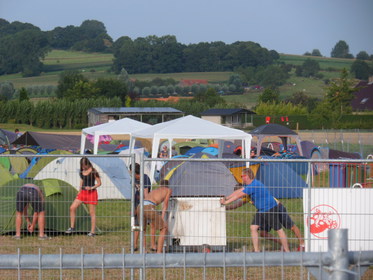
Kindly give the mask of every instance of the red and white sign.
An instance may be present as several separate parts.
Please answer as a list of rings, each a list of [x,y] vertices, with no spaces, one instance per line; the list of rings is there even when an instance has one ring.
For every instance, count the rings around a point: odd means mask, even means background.
[[[347,228],[349,241],[348,245],[350,250],[354,251],[367,250],[373,250],[373,189],[342,188],[338,189],[315,188],[313,189],[304,189],[303,194],[303,198],[305,233],[305,243],[306,251],[318,252],[323,251],[327,251],[327,237],[329,229]]]

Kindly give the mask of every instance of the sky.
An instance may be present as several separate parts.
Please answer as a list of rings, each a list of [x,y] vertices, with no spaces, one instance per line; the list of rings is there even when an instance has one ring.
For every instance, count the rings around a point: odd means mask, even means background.
[[[45,31],[52,30],[56,27],[64,27],[69,25],[78,26],[85,20],[97,20],[103,22],[109,35],[115,40],[122,36],[127,36],[134,40],[139,37],[172,35],[176,36],[177,41],[186,45],[193,43],[222,41],[228,44],[238,41],[253,41],[270,50],[275,50],[280,53],[301,55],[314,49],[318,49],[323,56],[329,57],[332,50],[338,41],[343,40],[348,44],[350,52],[355,56],[361,51],[366,51],[369,55],[373,54],[373,0],[315,0],[311,1],[299,0],[183,0],[64,0],[0,0],[0,17],[10,22],[17,21],[30,23]]]

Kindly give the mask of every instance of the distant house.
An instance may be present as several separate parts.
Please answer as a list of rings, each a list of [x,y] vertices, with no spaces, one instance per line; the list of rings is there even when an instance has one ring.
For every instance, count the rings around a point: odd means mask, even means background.
[[[181,87],[190,86],[195,85],[193,84],[198,84],[198,85],[202,84],[206,85],[208,84],[208,80],[200,79],[183,79],[185,80],[181,80],[179,84]]]
[[[253,125],[253,115],[257,113],[246,109],[210,109],[201,113],[202,119],[208,120],[215,123],[224,125],[230,127],[247,127]]]
[[[129,118],[147,123],[153,124],[162,122],[184,116],[184,114],[182,111],[169,107],[100,107],[98,108],[92,108],[88,110],[88,126],[92,126],[103,123],[124,118]]]
[[[364,81],[359,82],[356,87],[359,90],[354,93],[355,97],[351,102],[351,104],[353,111],[373,111],[373,77],[370,77],[368,82]]]

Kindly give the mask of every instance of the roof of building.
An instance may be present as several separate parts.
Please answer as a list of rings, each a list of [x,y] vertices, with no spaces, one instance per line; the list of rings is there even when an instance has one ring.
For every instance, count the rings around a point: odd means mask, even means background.
[[[191,86],[195,84],[203,84],[207,85],[208,84],[208,80],[202,79],[184,79],[180,81],[180,85],[183,86]]]
[[[355,97],[351,102],[351,105],[354,111],[358,111],[369,110],[369,111],[373,110],[373,82],[369,83],[365,81],[360,81],[356,87],[356,88],[361,89],[360,90],[354,93]]]
[[[169,107],[99,107],[95,108],[92,108],[88,110],[96,114],[158,114],[162,113],[173,114],[183,114],[183,112],[179,110]]]
[[[255,112],[245,109],[210,109],[201,113],[201,116],[227,116],[239,114],[256,114]]]

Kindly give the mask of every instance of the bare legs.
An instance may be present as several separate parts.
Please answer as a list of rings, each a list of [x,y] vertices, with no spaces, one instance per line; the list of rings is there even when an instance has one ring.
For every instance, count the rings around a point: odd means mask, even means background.
[[[252,225],[250,226],[252,237],[252,241],[255,253],[256,252],[260,252],[259,241],[259,235],[258,231],[259,227],[258,225]],[[277,231],[277,232],[279,236],[279,241],[281,244],[285,252],[290,252],[286,235],[284,230],[282,228]],[[276,240],[271,234],[267,233],[265,235],[270,239],[275,240],[276,242]],[[261,235],[263,234],[265,233],[261,233]]]
[[[41,211],[43,212],[35,212],[33,215],[33,224],[31,224],[27,217],[27,229],[30,233],[34,232],[34,223],[38,222],[39,236],[40,237],[44,237],[45,219],[45,211]],[[19,237],[21,236],[22,216],[24,215],[24,213],[16,211],[16,236]]]
[[[75,228],[75,224],[76,214],[77,209],[82,203],[83,202],[77,199],[75,199],[70,207],[70,226],[71,228]]]
[[[22,212],[20,212],[16,211],[16,236],[19,237],[21,236],[21,232],[22,216]]]
[[[88,204],[89,211],[91,218],[91,233],[95,234],[96,220],[96,216],[95,211],[96,205],[92,204]]]
[[[70,207],[70,226],[71,228],[75,228],[76,214],[77,209],[82,203],[82,201],[75,199]],[[94,234],[95,233],[96,223],[96,216],[95,211],[96,205],[92,204],[87,204],[89,211],[91,219],[91,230],[90,232]]]

